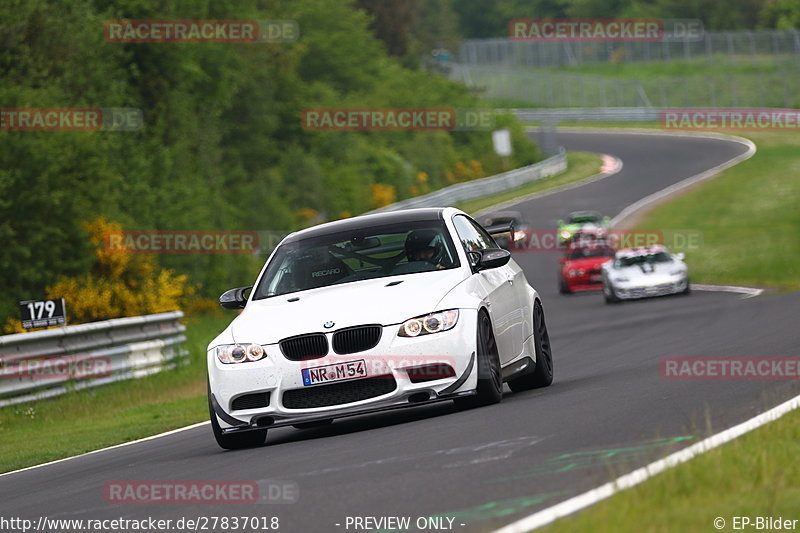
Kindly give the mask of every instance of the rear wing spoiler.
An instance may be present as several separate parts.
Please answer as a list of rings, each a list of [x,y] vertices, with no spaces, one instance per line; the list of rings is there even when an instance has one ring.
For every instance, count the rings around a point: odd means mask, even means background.
[[[505,233],[510,233],[513,239],[514,227],[513,223],[504,223],[506,224],[501,224],[483,227],[489,234],[493,236]]]

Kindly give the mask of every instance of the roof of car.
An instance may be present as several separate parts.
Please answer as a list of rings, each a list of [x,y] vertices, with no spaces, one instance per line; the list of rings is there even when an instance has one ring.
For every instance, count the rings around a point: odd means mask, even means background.
[[[293,242],[301,238],[315,237],[343,231],[348,231],[363,228],[370,228],[381,225],[429,220],[443,220],[443,214],[446,208],[436,207],[438,208],[419,208],[363,215],[320,224],[291,234],[283,242]]]

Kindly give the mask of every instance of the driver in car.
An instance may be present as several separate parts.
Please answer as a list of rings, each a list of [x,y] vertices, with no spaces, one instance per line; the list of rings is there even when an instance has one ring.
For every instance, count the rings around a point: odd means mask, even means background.
[[[447,268],[440,263],[444,255],[439,232],[432,229],[423,229],[410,232],[407,237],[405,243],[405,251],[409,262],[422,261],[435,265],[437,269],[442,269]]]

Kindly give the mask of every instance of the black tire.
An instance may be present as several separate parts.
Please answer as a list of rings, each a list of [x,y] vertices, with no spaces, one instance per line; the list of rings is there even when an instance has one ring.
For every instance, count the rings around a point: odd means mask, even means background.
[[[307,422],[293,425],[294,428],[299,429],[309,429],[328,426],[333,422],[333,419],[326,419],[326,420]]]
[[[613,287],[609,286],[608,284],[604,283],[603,288],[603,293],[605,300],[606,304],[615,304],[621,301],[614,291]]]
[[[559,293],[564,295],[573,293],[572,292],[563,278],[559,278]]]
[[[544,313],[540,303],[537,301],[534,306],[534,338],[537,360],[533,371],[508,381],[508,385],[513,392],[517,392],[550,386],[553,380],[553,369],[552,350],[546,325]]]
[[[217,443],[221,448],[231,450],[253,447],[263,445],[266,439],[267,433],[267,429],[253,430],[239,433],[227,434],[223,433],[212,405],[210,390],[209,388],[208,397],[209,413],[211,424],[213,434]]]
[[[686,287],[682,292],[681,294],[686,295],[692,294],[691,293],[691,291],[689,279],[687,277],[687,283]]]
[[[488,315],[485,311],[481,311],[478,317],[477,330],[476,351],[478,382],[475,395],[453,400],[459,407],[472,408],[499,403],[503,396],[503,383],[499,355],[491,322]]]

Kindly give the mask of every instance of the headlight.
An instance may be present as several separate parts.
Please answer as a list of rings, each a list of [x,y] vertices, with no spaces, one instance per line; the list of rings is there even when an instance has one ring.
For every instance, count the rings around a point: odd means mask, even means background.
[[[571,234],[570,231],[564,230],[560,232],[560,234],[561,238],[565,240],[570,238]]]
[[[248,361],[257,361],[265,357],[265,352],[262,346],[257,344],[235,344],[231,345],[220,345],[212,349],[219,361],[225,364],[241,363]]]
[[[576,270],[570,270],[568,274],[569,274],[570,277],[579,276],[584,274],[584,270],[580,269]]]
[[[614,283],[615,282],[625,282],[629,281],[629,278],[625,277],[617,277],[613,278]]]
[[[680,270],[671,271],[669,274],[673,276],[685,274],[686,272],[685,270],[679,269]]]
[[[456,325],[459,315],[458,310],[449,310],[436,312],[406,320],[399,328],[398,335],[404,337],[413,337],[445,331],[451,329]]]

